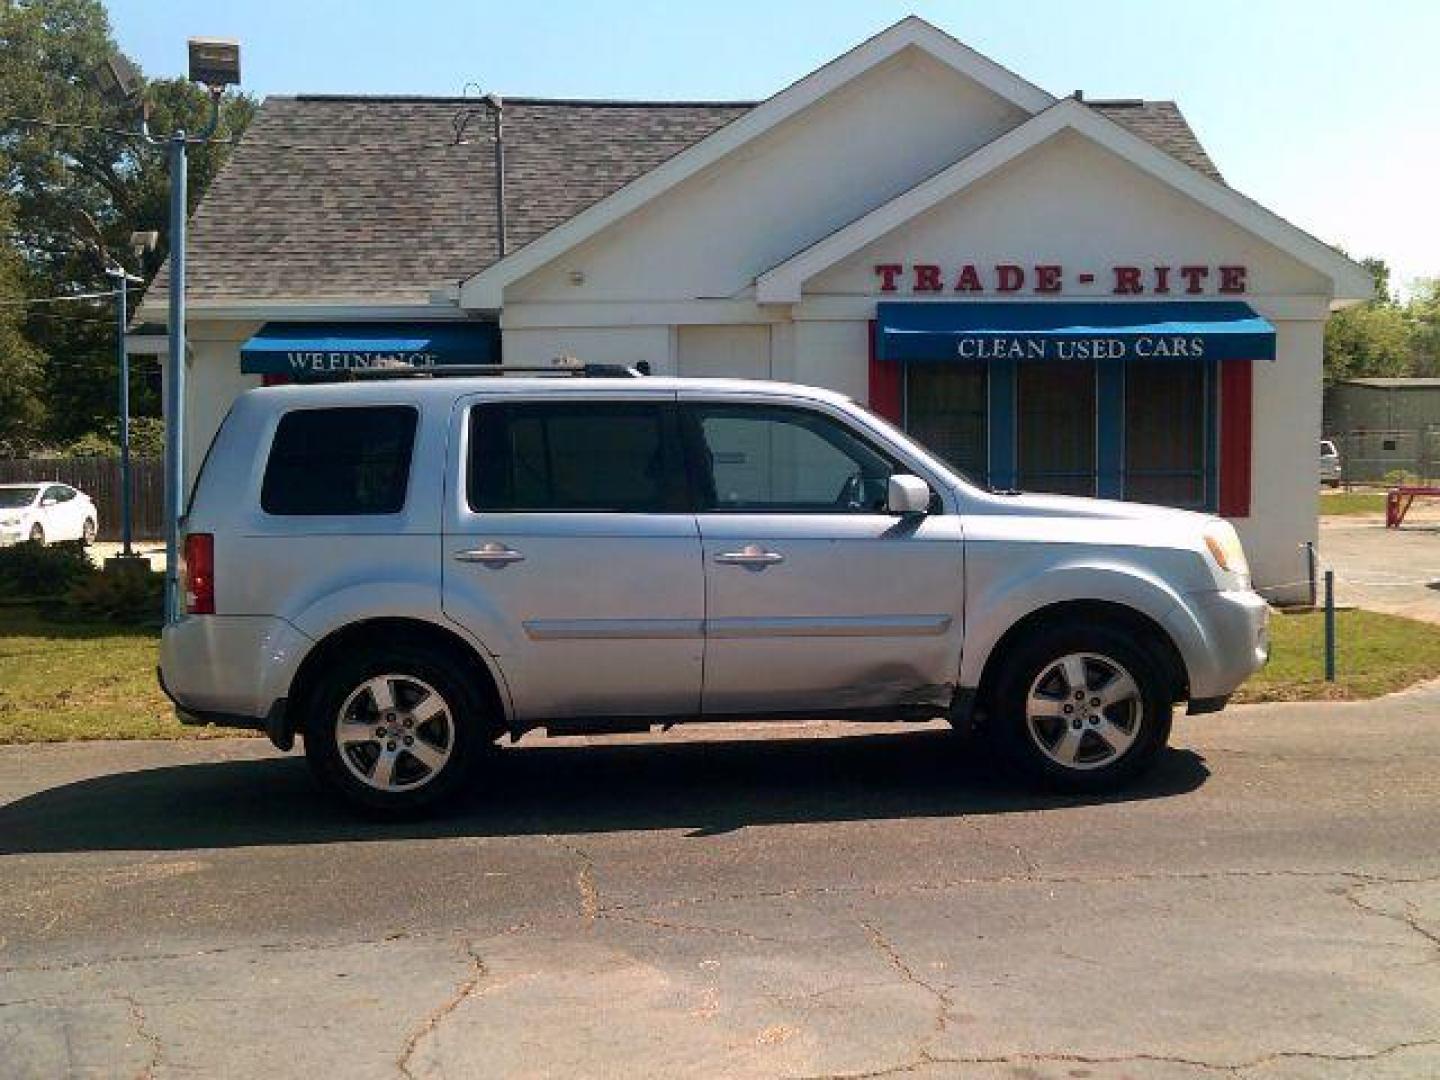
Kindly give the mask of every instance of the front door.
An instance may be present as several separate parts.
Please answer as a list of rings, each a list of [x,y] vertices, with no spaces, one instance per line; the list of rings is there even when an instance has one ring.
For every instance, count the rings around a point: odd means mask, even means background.
[[[885,512],[886,481],[893,472],[908,471],[838,417],[811,407],[730,402],[681,392],[681,429],[694,476],[707,591],[706,643],[703,712],[708,716],[761,712],[829,712],[908,705],[948,705],[958,675],[963,616],[963,548],[958,516],[941,512],[906,518]]]
[[[581,400],[569,396],[542,401],[473,402],[458,411],[451,440],[459,455],[460,491],[447,492],[443,580],[445,612],[469,629],[496,656],[521,722],[577,717],[694,716],[699,710],[703,642],[704,586],[696,522],[687,506],[671,396],[643,401]]]

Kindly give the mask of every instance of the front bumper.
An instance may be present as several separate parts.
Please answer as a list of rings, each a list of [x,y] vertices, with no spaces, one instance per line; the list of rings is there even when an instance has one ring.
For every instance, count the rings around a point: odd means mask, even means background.
[[[1217,700],[1226,698],[1268,661],[1270,648],[1269,626],[1270,608],[1263,598],[1251,590],[1224,590],[1187,595],[1182,605],[1166,621],[1166,628],[1180,647],[1188,671],[1191,702],[1203,703],[1197,711],[1216,711]]]

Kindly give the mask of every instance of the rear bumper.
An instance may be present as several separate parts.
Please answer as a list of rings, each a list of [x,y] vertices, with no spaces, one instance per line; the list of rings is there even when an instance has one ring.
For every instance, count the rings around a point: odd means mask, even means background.
[[[283,716],[284,702],[298,666],[314,642],[285,620],[271,617],[231,616],[187,616],[165,627],[162,636],[158,674],[161,687],[174,704],[182,724],[213,724],[268,731]]]
[[[1166,620],[1166,628],[1181,647],[1187,669],[1194,712],[1217,712],[1233,692],[1269,660],[1269,606],[1259,595],[1249,590],[1226,590],[1188,595],[1185,603]]]

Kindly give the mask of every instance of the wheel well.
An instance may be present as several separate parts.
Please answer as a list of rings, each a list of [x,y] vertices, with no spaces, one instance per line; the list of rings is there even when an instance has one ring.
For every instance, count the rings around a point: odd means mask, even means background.
[[[401,618],[379,618],[350,624],[334,631],[319,641],[302,662],[291,684],[286,707],[285,726],[291,735],[301,728],[301,719],[321,673],[334,657],[358,650],[390,643],[401,637],[407,642],[447,655],[465,672],[470,673],[496,720],[496,733],[508,727],[507,712],[494,676],[486,662],[472,645],[455,632],[422,620]]]
[[[1148,651],[1166,674],[1171,686],[1172,701],[1178,702],[1188,698],[1188,675],[1183,658],[1169,634],[1153,619],[1141,612],[1121,604],[1095,600],[1079,600],[1052,604],[1030,613],[1010,627],[990,651],[983,670],[977,696],[979,707],[985,707],[1009,653],[1023,640],[1042,626],[1056,621],[1098,623],[1133,633],[1136,642]]]

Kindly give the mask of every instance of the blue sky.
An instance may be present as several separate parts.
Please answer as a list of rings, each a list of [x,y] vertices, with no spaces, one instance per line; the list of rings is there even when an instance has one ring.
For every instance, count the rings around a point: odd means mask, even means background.
[[[1176,99],[1232,185],[1327,241],[1390,260],[1400,279],[1440,275],[1440,174],[1440,4],[1430,0],[1207,0],[1197,3],[956,0],[898,3],[881,0],[732,0],[728,3],[546,0],[526,4],[468,0],[106,0],[120,45],[152,75],[183,72],[188,35],[233,36],[242,40],[245,86],[255,94],[317,92],[458,94],[470,82],[505,95],[641,98],[753,99],[767,96],[907,14],[919,14],[1050,92]]]

